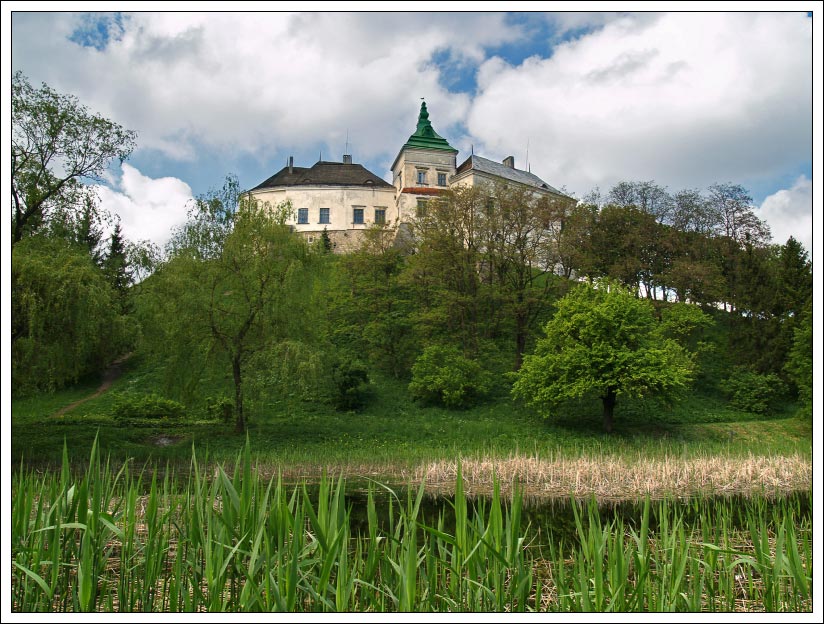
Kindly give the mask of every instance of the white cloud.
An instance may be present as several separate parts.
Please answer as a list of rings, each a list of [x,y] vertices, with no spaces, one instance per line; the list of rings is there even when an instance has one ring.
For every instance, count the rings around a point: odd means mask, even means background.
[[[802,13],[674,13],[655,15],[624,15],[607,23],[600,29],[557,46],[551,58],[530,57],[516,67],[494,57],[484,63],[479,73],[480,93],[471,106],[467,127],[493,159],[513,153],[521,167],[528,140],[532,171],[555,185],[563,185],[580,196],[597,185],[605,189],[621,179],[653,179],[674,189],[700,187],[731,180],[740,183],[785,175],[810,159],[812,128],[812,22]]]
[[[76,44],[67,39],[84,18],[65,14],[21,13],[14,16],[13,56],[16,69],[21,69],[35,82],[43,80],[58,91],[74,93],[89,107],[139,132],[139,149],[155,149],[175,159],[196,159],[201,148],[218,149],[228,156],[243,153],[259,155],[324,142],[336,153],[343,148],[348,128],[356,159],[386,157],[413,131],[419,97],[425,96],[431,108],[438,109],[438,131],[464,120],[469,101],[467,95],[451,94],[439,84],[439,68],[430,62],[434,52],[447,49],[451,57],[477,63],[484,59],[484,47],[514,40],[521,30],[507,24],[503,14],[440,13],[435,20],[429,13],[182,13],[142,12],[129,15],[123,22],[122,36],[101,50]]]
[[[112,184],[113,188],[102,186],[95,187],[103,209],[120,218],[124,236],[132,241],[149,240],[162,247],[169,239],[173,228],[185,222],[189,203],[193,199],[190,187],[184,182],[176,178],[168,177],[153,179],[143,175],[134,167],[123,162],[120,181]]]
[[[813,227],[812,214],[812,181],[805,176],[800,176],[790,189],[783,189],[765,198],[761,205],[759,216],[769,224],[774,244],[784,244],[791,235],[802,243],[812,258],[812,231]]]

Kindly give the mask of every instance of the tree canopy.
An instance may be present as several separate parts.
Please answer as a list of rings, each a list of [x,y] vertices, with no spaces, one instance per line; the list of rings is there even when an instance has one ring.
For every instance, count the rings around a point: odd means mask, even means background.
[[[12,86],[12,235],[14,243],[40,230],[51,216],[62,211],[77,211],[88,205],[86,197],[91,190],[82,183],[86,179],[99,179],[113,159],[125,160],[135,147],[136,133],[99,115],[90,113],[74,96],[57,93],[44,83],[39,89],[33,88],[20,71],[13,75]]]
[[[236,431],[245,430],[244,399],[245,367],[251,357],[299,335],[313,291],[313,283],[310,271],[315,258],[303,239],[294,235],[285,222],[291,208],[286,204],[273,208],[242,199],[238,207],[221,205],[221,198],[213,196],[199,202],[210,210],[209,214],[196,213],[172,246],[171,257],[144,286],[142,299],[145,324],[153,327],[148,340],[157,352],[165,352],[179,363],[187,359],[195,360],[194,373],[209,353],[219,354],[230,367],[234,386]],[[231,213],[228,222],[213,222]]]
[[[545,326],[545,337],[538,340],[535,353],[526,357],[512,390],[513,395],[542,410],[548,415],[563,401],[594,393],[602,399],[604,429],[610,433],[613,428],[613,413],[617,399],[623,396],[643,397],[652,393],[670,393],[688,386],[694,375],[694,360],[678,341],[663,335],[673,327],[659,323],[650,302],[638,298],[625,287],[602,282],[596,286],[581,284],[558,302],[556,314]]]

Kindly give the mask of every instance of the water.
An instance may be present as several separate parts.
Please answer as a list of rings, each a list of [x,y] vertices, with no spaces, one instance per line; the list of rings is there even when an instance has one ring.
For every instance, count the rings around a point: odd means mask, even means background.
[[[596,509],[602,527],[619,520],[627,530],[640,531],[644,508],[644,501],[604,503],[555,499],[549,502],[530,501],[524,504],[521,513],[521,529],[527,540],[537,544],[560,543],[570,545],[579,542],[573,505],[577,505],[585,531],[589,521],[588,506]],[[747,529],[747,516],[745,503],[763,505],[766,511],[777,505],[783,505],[791,509],[797,522],[806,521],[812,523],[812,498],[808,492],[794,492],[779,498],[736,496],[721,496],[696,499],[670,499],[663,501],[650,501],[649,530],[655,532],[659,527],[659,517],[666,508],[670,519],[677,510],[687,530],[700,522],[725,517],[733,529]],[[441,517],[445,531],[453,533],[455,525],[454,496],[425,495],[420,506],[418,522],[429,527],[437,527]],[[391,494],[384,489],[372,489],[379,530],[386,533],[390,526],[389,518],[390,498],[395,522],[400,514],[400,509],[406,509],[409,495],[414,500],[416,492],[404,487],[396,487]],[[368,535],[367,503],[368,493],[365,488],[345,492],[345,505],[350,513],[350,526],[353,535]],[[471,523],[478,513],[488,522],[491,498],[476,497],[467,500],[468,518]],[[307,486],[311,501],[316,501],[317,489]],[[502,498],[502,512],[505,520],[509,501]]]

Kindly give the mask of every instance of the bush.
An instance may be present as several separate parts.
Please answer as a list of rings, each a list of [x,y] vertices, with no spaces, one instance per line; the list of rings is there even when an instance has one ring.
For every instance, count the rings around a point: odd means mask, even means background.
[[[234,409],[234,402],[226,396],[210,397],[206,397],[206,413],[209,418],[215,420],[221,420],[225,423],[231,423]]]
[[[773,403],[785,390],[784,385],[780,378],[773,374],[761,374],[742,367],[736,367],[727,378],[721,382],[720,387],[728,398],[731,406],[742,411],[758,414],[763,414],[767,412]]]
[[[487,394],[492,386],[492,380],[490,374],[482,368],[480,364],[465,357],[455,347],[430,346],[418,357],[412,368],[412,380],[408,387],[413,397],[428,403],[441,404],[449,408],[463,408],[468,407]]]
[[[118,396],[115,400],[112,415],[116,421],[135,426],[153,426],[159,424],[166,424],[183,420],[185,413],[185,406],[178,402],[165,398],[153,393],[147,394],[126,393]]]
[[[342,361],[336,363],[333,367],[332,375],[334,383],[333,403],[338,410],[344,411],[361,409],[368,401],[371,394],[371,390],[367,367],[363,363],[356,361]]]

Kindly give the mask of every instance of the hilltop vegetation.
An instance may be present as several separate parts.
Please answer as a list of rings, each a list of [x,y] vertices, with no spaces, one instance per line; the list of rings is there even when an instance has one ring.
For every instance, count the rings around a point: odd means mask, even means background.
[[[571,413],[597,433],[598,399],[605,415],[617,404],[615,431],[658,426],[679,397],[695,410],[710,401],[712,413],[787,414],[797,400],[811,414],[812,268],[806,251],[793,239],[771,246],[767,226],[757,218],[745,188],[719,183],[704,191],[669,192],[651,182],[620,182],[605,197],[591,196],[571,207],[504,186],[455,190],[430,201],[409,225],[412,236],[397,236],[399,223],[366,229],[360,249],[344,256],[332,253],[328,237],[311,246],[287,226],[291,205],[262,206],[248,200],[234,178],[194,202],[188,220],[162,252],[148,244],[126,244],[118,228],[103,242],[101,212],[84,180],[101,174],[109,160],[129,155],[135,135],[88,112],[74,100],[43,87],[36,92],[19,73],[14,77],[14,198],[12,266],[12,379],[15,396],[15,425],[48,418],[49,393],[96,377],[116,358],[134,352],[129,393],[116,399],[100,397],[65,418],[86,414],[85,425],[133,429],[151,426],[185,427],[204,421],[208,433],[262,429],[285,416],[301,415],[305,434],[314,414],[322,414],[332,428],[379,413],[396,419],[401,429],[408,414],[438,414],[437,429],[451,429],[454,420],[488,412],[503,423],[535,418],[525,404],[539,403],[560,427]],[[622,292],[643,310],[644,322],[635,313],[605,317],[597,293]],[[58,178],[53,161],[33,159],[38,152],[90,164]],[[474,435],[488,441],[477,422],[452,440],[460,451]],[[417,426],[391,442],[415,444],[427,429]],[[578,355],[562,373],[555,358],[563,348]],[[81,154],[66,147],[78,133],[90,136]],[[597,330],[609,338],[622,337],[623,343],[594,342],[584,334]],[[52,127],[57,112],[66,123],[43,136],[34,130]],[[683,422],[703,422],[699,414],[685,414]]]

